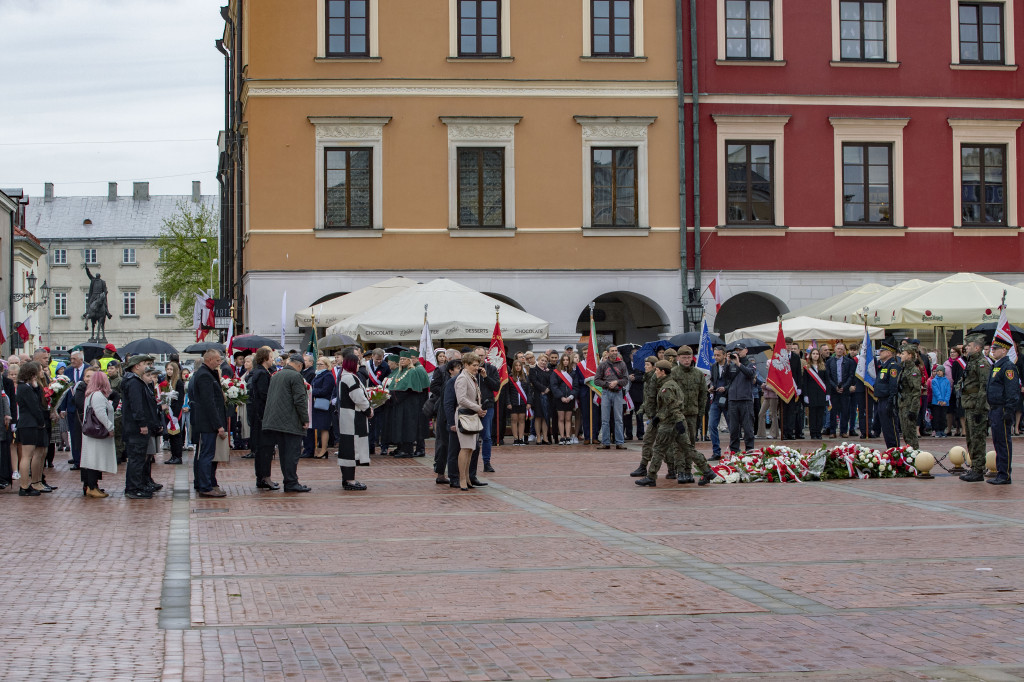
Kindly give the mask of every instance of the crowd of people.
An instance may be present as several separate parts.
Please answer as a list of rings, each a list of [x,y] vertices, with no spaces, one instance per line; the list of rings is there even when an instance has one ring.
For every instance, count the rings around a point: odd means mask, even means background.
[[[151,475],[158,452],[169,449],[167,464],[182,464],[185,450],[193,450],[194,488],[200,497],[224,497],[217,480],[217,464],[228,461],[231,449],[249,451],[257,489],[309,492],[297,479],[298,459],[338,457],[343,490],[366,490],[354,473],[377,453],[401,458],[426,457],[426,440],[433,435],[435,481],[465,490],[488,485],[477,477],[478,469],[493,473],[492,454],[509,433],[512,446],[581,444],[620,449],[632,438],[643,441],[640,466],[631,474],[641,486],[655,486],[662,461],[677,483],[707,483],[715,476],[695,442],[710,440],[712,461],[723,457],[722,432],[728,432],[727,454],[753,449],[757,440],[844,439],[881,437],[888,448],[904,443],[918,449],[920,436],[966,437],[973,468],[963,480],[983,480],[986,438],[991,434],[998,457],[998,481],[1010,482],[1010,437],[1022,432],[1021,360],[1011,364],[1005,344],[977,335],[949,350],[944,362],[912,338],[899,346],[889,338],[878,345],[873,391],[858,378],[859,347],[841,341],[800,346],[786,338],[796,396],[788,402],[781,399],[742,343],[716,347],[709,373],[694,368],[694,349],[665,347],[647,358],[624,357],[613,344],[603,351],[593,376],[583,370],[586,348],[521,352],[509,357],[505,382],[489,348],[436,349],[432,374],[425,371],[415,349],[396,353],[352,347],[328,354],[277,353],[268,347],[236,352],[229,360],[216,350],[207,351],[191,373],[175,356],[159,371],[148,354],[119,360],[112,345],[91,364],[76,350],[65,363],[51,358],[48,348],[7,358],[0,397],[0,490],[17,482],[20,496],[39,496],[54,490],[44,477],[58,450],[70,451],[69,468],[80,471],[83,495],[103,499],[102,477],[126,463],[125,496],[146,500],[163,487]],[[274,453],[279,460],[282,484],[271,480]],[[234,383],[244,387],[242,400],[229,400]],[[53,389],[67,386],[58,399]]]

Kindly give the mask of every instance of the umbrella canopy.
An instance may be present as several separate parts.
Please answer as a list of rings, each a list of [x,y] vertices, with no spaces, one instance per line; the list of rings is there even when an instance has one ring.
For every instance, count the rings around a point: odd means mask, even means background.
[[[834,321],[805,317],[783,320],[782,324],[784,335],[795,340],[838,339],[862,339],[864,334],[864,326]],[[740,329],[726,335],[730,342],[748,337],[772,344],[777,340],[778,330],[778,322],[773,322]],[[868,326],[871,339],[883,339],[885,334],[882,328]]]
[[[208,350],[217,350],[223,353],[226,351],[226,347],[222,344],[210,341],[204,341],[195,343],[185,348],[183,352],[188,353],[204,353]]]
[[[318,348],[338,348],[348,346],[357,346],[359,345],[357,341],[351,337],[343,334],[331,334],[318,340],[317,343]]]
[[[656,357],[658,350],[674,347],[670,340],[660,340],[649,342],[640,347],[638,351],[633,354],[631,366],[636,370],[642,372],[644,369],[644,363],[647,357],[654,356]]]
[[[782,315],[784,320],[799,317],[811,317],[819,319],[840,321],[854,323],[862,321],[852,313],[858,311],[868,302],[890,291],[891,287],[875,283],[869,283],[811,304]]]
[[[995,329],[998,322],[988,322],[977,325],[969,330],[968,334],[980,333],[985,334],[987,341],[991,342],[994,337]],[[1024,330],[1015,325],[1010,325],[1011,335],[1015,341],[1019,342],[1024,340]]]
[[[263,346],[268,346],[273,349],[281,350],[282,346],[278,341],[259,335],[252,334],[248,335],[236,336],[232,338],[232,346],[234,349],[251,350],[255,350]]]
[[[539,318],[451,280],[437,279],[411,289],[369,310],[352,316],[327,328],[330,334],[343,333],[367,342],[378,343],[409,341],[419,341],[423,325],[425,306],[432,339],[457,339],[461,340],[490,339],[494,327],[496,307],[499,311],[502,336],[504,340],[537,339],[547,338],[549,323]]]
[[[82,351],[85,363],[90,363],[94,360],[98,359],[102,357],[106,348],[106,344],[93,342],[84,342],[73,347],[71,351],[79,350]],[[122,358],[116,352],[114,356],[119,362]]]
[[[170,344],[162,340],[150,337],[136,340],[127,343],[117,351],[123,357],[130,355],[148,354],[148,355],[171,354],[178,353],[177,349]]]
[[[412,351],[412,349],[404,346],[398,345],[393,345],[385,348],[386,353],[391,354],[398,355],[403,352]]]
[[[915,327],[959,326],[997,320],[999,316],[998,308],[1005,289],[1008,317],[1011,321],[1024,322],[1024,290],[987,277],[971,273],[957,273],[923,287],[912,295],[899,301],[887,319],[883,308],[880,323],[890,326]]]
[[[849,312],[854,315],[857,321],[863,322],[866,314],[868,324],[879,326],[885,325],[902,301],[912,297],[933,283],[924,280],[913,278],[888,288],[887,292],[863,303],[859,308],[855,307],[851,308]]]
[[[418,285],[417,281],[403,277],[394,277],[319,304],[298,311],[294,318],[296,326],[307,327],[312,326],[312,318],[315,313],[317,327],[330,326],[355,314],[364,312]]]
[[[770,346],[762,340],[747,337],[749,338],[741,338],[731,341],[726,347],[726,351],[734,351],[739,344],[743,344],[748,351],[748,353],[754,354],[763,352],[769,350]],[[774,342],[776,339],[772,339]]]
[[[699,346],[701,333],[700,331],[693,331],[679,334],[669,339],[668,343],[675,348],[685,345],[690,346],[695,352]],[[709,333],[710,340],[713,345],[722,345],[724,342],[717,334]]]

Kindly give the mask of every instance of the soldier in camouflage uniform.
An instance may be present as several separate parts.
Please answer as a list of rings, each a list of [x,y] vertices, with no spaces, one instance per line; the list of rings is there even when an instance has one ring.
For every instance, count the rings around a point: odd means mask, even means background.
[[[901,429],[904,441],[915,450],[919,449],[918,430],[918,415],[922,392],[921,371],[917,364],[917,353],[911,346],[904,346],[901,353],[902,362],[898,377],[898,409]]]
[[[708,385],[705,375],[693,365],[693,350],[686,345],[678,349],[678,364],[672,369],[671,377],[680,387],[684,396],[684,410],[686,426],[686,433],[680,436],[682,455],[681,467],[677,468],[677,482],[682,484],[695,482],[691,472],[695,464],[703,475],[709,472],[710,468],[705,458],[695,447],[694,440],[698,430],[698,422],[705,413],[708,397]]]
[[[986,391],[990,372],[990,368],[982,353],[985,337],[979,333],[968,337],[965,348],[966,360],[966,367],[959,382],[960,398],[964,410],[966,429],[967,447],[971,462],[971,470],[959,478],[968,482],[979,482],[984,480],[987,432],[989,408]]]
[[[656,401],[657,408],[651,426],[656,433],[652,457],[646,476],[635,481],[635,485],[655,487],[659,469],[664,458],[671,469],[675,469],[681,453],[676,435],[685,432],[684,398],[681,388],[669,377],[673,364],[666,360],[661,360],[655,364],[655,376],[659,384]]]
[[[660,384],[655,375],[655,369],[656,357],[651,356],[645,359],[645,376],[643,384],[643,402],[639,411],[648,423],[655,416],[657,409],[657,392]],[[653,453],[653,447],[657,431],[653,426],[649,426],[645,431],[642,443],[642,459],[639,467],[629,475],[636,478],[646,476],[648,467]]]

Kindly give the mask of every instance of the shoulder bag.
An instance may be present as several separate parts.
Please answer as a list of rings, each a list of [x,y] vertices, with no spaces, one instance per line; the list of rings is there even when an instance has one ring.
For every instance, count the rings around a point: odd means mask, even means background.
[[[458,409],[458,431],[465,434],[475,434],[480,433],[483,429],[483,424],[479,416],[472,410],[465,408]]]
[[[83,435],[93,438],[100,439],[106,439],[112,435],[100,421],[90,403],[86,407],[82,428]]]

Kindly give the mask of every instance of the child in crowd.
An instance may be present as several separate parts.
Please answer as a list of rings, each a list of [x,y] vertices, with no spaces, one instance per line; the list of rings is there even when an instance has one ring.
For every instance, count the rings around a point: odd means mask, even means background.
[[[951,395],[951,383],[945,375],[944,365],[938,364],[933,367],[933,375],[929,381],[930,386],[932,422],[935,437],[942,438],[946,437],[945,429],[946,425],[946,416]]]

